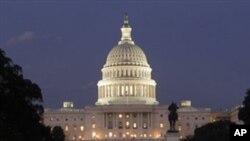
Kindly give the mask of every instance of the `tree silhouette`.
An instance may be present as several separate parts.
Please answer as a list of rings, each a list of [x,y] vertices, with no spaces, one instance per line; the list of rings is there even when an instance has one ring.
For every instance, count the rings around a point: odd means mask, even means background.
[[[193,137],[190,137],[184,140],[185,141],[229,141],[229,133],[230,135],[229,126],[230,124],[234,124],[232,122],[228,121],[216,121],[218,122],[209,123],[201,127],[196,129]]]
[[[59,126],[55,126],[52,131],[52,140],[55,141],[65,141],[65,135],[63,129]]]
[[[41,123],[42,119],[41,118],[43,113],[43,109],[42,102],[43,101],[41,91],[39,87],[34,83],[27,79],[23,79],[22,71],[21,67],[13,63],[11,59],[5,56],[4,51],[0,49],[0,135],[0,140],[3,141],[50,141],[50,130]]]
[[[240,108],[238,115],[239,120],[241,120],[245,123],[243,124],[250,124],[250,89],[248,89],[246,93],[246,94],[245,98],[243,102],[243,106],[244,107]]]

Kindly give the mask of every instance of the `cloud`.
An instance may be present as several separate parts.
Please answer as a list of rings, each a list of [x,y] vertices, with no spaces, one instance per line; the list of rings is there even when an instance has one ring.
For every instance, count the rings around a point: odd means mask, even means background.
[[[27,31],[22,34],[18,36],[11,37],[7,42],[6,44],[7,46],[11,46],[21,44],[31,43],[37,40],[37,37],[33,31]]]
[[[6,46],[12,46],[19,45],[28,44],[36,42],[43,43],[61,43],[63,39],[61,38],[63,37],[50,35],[49,34],[39,35],[35,33],[32,31],[27,31],[21,34],[22,35],[11,37],[8,41],[7,39]]]
[[[81,89],[84,90],[92,88],[95,86],[96,86],[96,82],[95,81],[91,81],[91,82],[86,83],[88,84],[83,85]]]

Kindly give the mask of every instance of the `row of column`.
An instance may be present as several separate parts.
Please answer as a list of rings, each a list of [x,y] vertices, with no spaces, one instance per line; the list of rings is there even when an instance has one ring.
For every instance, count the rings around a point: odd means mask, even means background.
[[[139,113],[104,113],[104,127],[108,129],[110,123],[112,123],[112,128],[117,129],[120,121],[121,122],[122,122],[123,127],[125,130],[126,126],[126,122],[129,122],[130,125],[128,126],[131,128],[133,128],[133,123],[136,123],[137,128],[145,128],[144,125],[145,124],[146,124],[146,128],[150,128],[152,125],[152,113],[150,112],[137,112]],[[132,115],[134,114],[138,115],[135,117]],[[129,114],[129,115],[128,119],[126,116]],[[121,117],[119,117],[120,114],[123,116]]]
[[[113,70],[111,71],[105,71],[103,74],[103,78],[118,77],[142,77],[151,78],[150,72],[143,70]]]
[[[147,84],[135,84],[131,85],[125,84],[113,84],[111,85],[107,85],[99,86],[98,89],[98,98],[116,97],[128,96],[132,96],[145,97],[155,98],[155,86]]]

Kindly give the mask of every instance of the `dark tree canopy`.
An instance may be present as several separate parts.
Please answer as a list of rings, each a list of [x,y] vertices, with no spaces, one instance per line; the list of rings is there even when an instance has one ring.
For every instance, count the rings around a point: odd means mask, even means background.
[[[232,122],[228,121],[216,121],[218,122],[209,123],[201,127],[196,129],[195,132],[194,136],[183,141],[229,141],[230,133],[229,128],[230,124],[234,124]]]
[[[43,111],[42,100],[43,102],[41,91],[39,87],[34,83],[27,79],[23,78],[21,67],[13,63],[11,59],[5,56],[5,52],[0,49],[0,134],[1,132],[0,140],[3,141],[49,141],[50,130],[41,124]]]
[[[55,141],[65,141],[65,135],[63,129],[59,126],[55,126],[52,131],[52,140]]]
[[[248,89],[246,93],[246,94],[245,98],[243,102],[243,106],[244,107],[240,108],[238,116],[238,118],[244,122],[244,124],[250,124],[250,89]]]

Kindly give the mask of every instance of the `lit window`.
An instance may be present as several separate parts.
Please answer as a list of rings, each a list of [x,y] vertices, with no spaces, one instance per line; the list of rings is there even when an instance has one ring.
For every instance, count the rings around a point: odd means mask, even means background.
[[[96,132],[92,132],[92,138],[95,138],[96,136]]]
[[[126,125],[127,126],[129,126],[129,122],[127,120]]]
[[[69,129],[68,125],[65,126],[65,131],[68,131]]]
[[[122,118],[122,114],[118,114],[120,115],[117,117]]]
[[[50,121],[53,121],[53,118],[50,118]]]
[[[180,127],[179,125],[178,130],[181,131],[181,126]]]
[[[94,122],[92,125],[92,128],[96,128],[96,124]]]
[[[164,127],[162,122],[161,124],[160,122],[160,128],[163,128]]]
[[[126,128],[130,128],[130,124],[128,120],[126,123]]]
[[[144,136],[145,139],[147,136],[147,134],[145,132],[143,136]]]
[[[84,126],[80,126],[80,130],[83,131],[84,130]]]
[[[126,118],[129,118],[129,114],[126,114]]]
[[[109,137],[111,138],[113,136],[112,132],[109,132]]]
[[[135,121],[133,124],[133,128],[136,129],[137,127],[137,125]]]
[[[145,121],[143,124],[143,128],[146,129],[147,127],[147,125]]]

